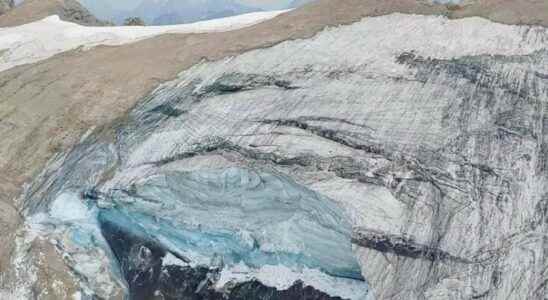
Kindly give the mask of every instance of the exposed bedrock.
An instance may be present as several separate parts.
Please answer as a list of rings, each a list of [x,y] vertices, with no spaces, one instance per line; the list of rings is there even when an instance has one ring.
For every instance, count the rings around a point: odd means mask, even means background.
[[[305,270],[317,270],[335,281],[315,281],[310,286],[332,296],[360,299],[354,282],[364,277],[376,299],[543,299],[546,294],[546,216],[548,200],[546,185],[548,109],[546,28],[499,25],[480,19],[453,21],[438,17],[390,15],[324,31],[312,39],[293,41],[215,62],[203,62],[180,74],[178,79],[160,86],[115,125],[90,132],[73,150],[58,156],[26,190],[24,205],[42,234],[57,240],[78,228],[80,238],[92,236],[95,248],[70,248],[69,256],[104,262],[104,269],[114,278],[125,269],[111,262],[121,252],[98,234],[96,221],[78,222],[58,210],[60,203],[77,203],[78,219],[97,220],[98,210],[137,215],[142,231],[155,242],[144,250],[147,266],[158,266],[159,258],[169,252],[187,267],[179,272],[207,272],[192,264],[201,256],[223,257],[224,266],[240,260],[257,269],[246,269],[246,273],[268,287],[265,271],[273,244],[303,257],[284,256],[280,266],[306,284],[311,282]],[[200,242],[222,241],[218,255],[206,255]],[[87,280],[87,290],[109,294],[99,281]],[[74,271],[83,279],[90,275],[73,260]],[[435,32],[427,35],[419,29],[437,25]],[[218,266],[218,259],[209,257],[203,265]],[[354,276],[354,257],[359,264],[359,276]],[[328,248],[338,253],[330,258],[322,249]],[[236,224],[247,233],[237,236]],[[332,295],[343,290],[352,291],[345,295]],[[226,296],[235,288],[222,289]],[[118,290],[128,286],[122,281]]]
[[[0,15],[4,14],[0,20],[0,27],[6,27],[22,25],[45,18],[52,15],[57,15],[63,20],[89,26],[104,26],[110,23],[99,20],[94,16],[81,4],[75,0],[26,0],[22,1],[8,0],[0,0]]]
[[[14,6],[15,8],[15,4],[13,0],[1,0],[0,3],[0,15],[1,15],[12,9]]]

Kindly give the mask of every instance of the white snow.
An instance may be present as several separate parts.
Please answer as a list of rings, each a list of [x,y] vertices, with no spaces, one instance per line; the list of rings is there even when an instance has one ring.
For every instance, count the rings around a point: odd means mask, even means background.
[[[72,297],[73,299],[74,300],[80,300],[82,299],[82,295],[81,292],[77,291],[79,292],[74,293]]]
[[[261,147],[261,151],[276,151],[289,157],[299,154],[310,154],[323,156],[352,154],[350,149],[314,136],[304,130],[276,128],[276,134],[271,134],[270,129],[264,126],[250,126],[247,120],[253,116],[259,118],[266,116],[270,119],[293,118],[310,115],[310,108],[314,107],[314,115],[327,116],[359,123],[368,115],[368,124],[378,126],[376,132],[366,131],[362,133],[382,140],[389,132],[408,131],[409,122],[416,122],[410,113],[398,122],[388,125],[377,111],[379,107],[389,110],[416,111],[417,103],[385,100],[393,97],[393,86],[390,81],[370,80],[377,77],[414,79],[413,71],[408,66],[397,63],[396,58],[404,52],[413,52],[418,56],[441,59],[451,59],[464,56],[487,55],[527,55],[547,48],[548,31],[542,27],[504,25],[477,17],[453,20],[440,16],[407,15],[398,13],[386,16],[365,18],[361,21],[347,26],[328,28],[310,39],[288,41],[269,48],[251,51],[216,62],[198,64],[181,73],[175,84],[183,85],[197,80],[205,87],[224,74],[234,73],[255,74],[259,69],[270,75],[285,76],[310,68],[310,74],[327,74],[331,71],[355,69],[354,80],[346,82],[327,80],[322,76],[304,78],[295,76],[291,81],[302,88],[294,91],[292,97],[282,96],[276,91],[260,90],[234,95],[225,95],[223,101],[215,98],[202,101],[189,112],[187,118],[149,136],[147,140],[130,154],[129,165],[136,166],[152,161],[157,161],[178,153],[191,151],[195,144],[201,144],[204,139],[212,136],[227,137],[244,147],[251,144],[269,146]],[[447,133],[443,128],[433,125],[442,123],[430,120],[422,122],[419,132],[430,132],[428,139],[432,143],[443,141]],[[364,106],[358,100],[344,104],[353,106],[351,110],[331,99],[354,98],[369,102]],[[402,134],[400,144],[414,144],[416,136]],[[300,97],[306,87],[306,94],[315,96],[304,98],[296,105],[293,97]],[[346,130],[361,131],[357,127]]]
[[[56,196],[47,212],[40,213],[30,216],[25,223],[25,234],[17,241],[22,249],[17,250],[16,271],[23,273],[16,278],[27,278],[28,284],[22,283],[14,293],[15,297],[11,298],[9,294],[3,295],[0,290],[0,299],[28,299],[30,296],[15,296],[30,292],[32,283],[36,282],[35,270],[29,269],[29,262],[23,247],[30,247],[35,238],[39,238],[58,245],[63,252],[63,257],[70,257],[77,264],[71,265],[72,270],[88,279],[86,282],[81,282],[82,291],[72,294],[72,299],[82,299],[84,295],[94,293],[103,298],[108,298],[124,285],[114,276],[115,272],[108,252],[103,249],[108,249],[106,242],[103,238],[97,220],[97,209],[88,207],[81,199],[80,195],[73,191],[64,191]]]
[[[220,289],[225,286],[228,282],[243,282],[255,279],[267,286],[274,287],[279,290],[285,290],[291,287],[296,281],[300,280],[306,285],[312,286],[317,289],[332,296],[338,296],[345,299],[359,300],[363,300],[367,299],[368,293],[364,288],[363,283],[355,280],[330,276],[316,269],[303,268],[301,272],[296,272],[282,265],[265,265],[258,269],[250,268],[244,264],[239,264],[235,266],[222,269],[220,280],[216,283],[216,287]]]
[[[14,27],[0,28],[0,71],[6,70],[19,65],[41,61],[60,53],[81,47],[85,49],[100,45],[119,45],[136,41],[167,33],[197,33],[229,31],[253,25],[272,18],[288,10],[279,11],[259,12],[187,24],[164,26],[132,26],[94,27],[82,26],[74,23],[62,21],[56,14],[35,22]]]
[[[186,266],[190,265],[188,264],[176,257],[172,254],[169,251],[163,259],[162,262],[163,267],[164,266],[174,265],[177,266]]]
[[[387,188],[379,186],[360,183],[355,180],[336,177],[328,180],[323,180],[312,184],[308,187],[319,193],[328,197],[341,205],[354,226],[364,228],[373,228],[385,232],[394,234],[400,232],[403,226],[408,226],[404,215],[405,209],[405,204],[396,199]]]
[[[51,216],[61,221],[85,221],[89,220],[94,217],[91,212],[85,204],[81,202],[78,196],[73,193],[62,193],[53,201],[50,212]]]

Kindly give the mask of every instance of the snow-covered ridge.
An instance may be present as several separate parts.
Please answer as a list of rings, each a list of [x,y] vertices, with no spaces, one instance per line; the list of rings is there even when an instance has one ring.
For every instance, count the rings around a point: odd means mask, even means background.
[[[374,52],[389,52],[402,48],[419,50],[421,56],[437,58],[446,58],[470,55],[487,54],[498,55],[525,55],[544,48],[546,39],[542,33],[544,30],[540,27],[505,25],[496,23],[477,17],[455,20],[451,20],[441,16],[424,16],[395,13],[385,16],[366,18],[357,24],[367,34],[360,39],[362,44],[379,43]],[[167,33],[197,33],[229,31],[253,25],[275,17],[287,11],[279,11],[259,12],[187,24],[164,26],[135,26],[89,27],[60,20],[58,16],[51,16],[36,22],[14,27],[0,28],[0,72],[19,65],[37,62],[63,52],[79,48],[87,49],[100,45],[119,45],[129,43]],[[446,37],[461,36],[462,41],[456,42]],[[387,35],[387,30],[391,30],[398,27],[398,31]],[[354,30],[357,26],[348,26],[345,30]],[[377,57],[383,54],[377,53]]]
[[[130,26],[96,27],[83,26],[62,20],[56,15],[50,16],[39,21],[15,27],[0,28],[0,71],[6,70],[19,65],[37,62],[63,52],[81,47],[88,48],[100,45],[120,45],[152,37],[157,35],[169,33],[198,33],[230,31],[254,25],[277,16],[289,10],[257,12],[230,17],[210,20],[187,24],[164,26]]]

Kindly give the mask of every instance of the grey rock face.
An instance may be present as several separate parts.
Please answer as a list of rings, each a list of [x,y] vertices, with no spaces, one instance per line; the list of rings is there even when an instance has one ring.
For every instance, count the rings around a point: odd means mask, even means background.
[[[54,218],[57,213],[52,204],[62,192],[93,188],[106,195],[120,189],[135,190],[134,186],[159,174],[224,169],[237,167],[286,176],[303,187],[330,199],[344,209],[348,223],[352,223],[354,248],[364,277],[378,299],[540,299],[546,298],[546,243],[548,200],[546,173],[548,150],[548,67],[547,30],[543,28],[499,25],[478,18],[453,21],[438,17],[392,15],[365,20],[353,25],[330,29],[309,40],[293,41],[216,62],[205,62],[181,73],[178,79],[161,86],[140,103],[116,129],[115,139],[104,139],[104,130],[90,134],[71,152],[59,157],[28,189],[25,202],[28,214],[49,213]],[[148,197],[151,208],[158,199]],[[55,239],[60,229],[48,233]],[[103,203],[103,208],[120,204]]]
[[[14,7],[15,7],[15,5],[14,0],[1,0],[0,3],[0,15],[6,12]]]
[[[89,26],[101,26],[109,24],[103,21],[99,20],[92,14],[83,6],[75,0],[64,0],[62,6],[60,6],[58,14],[62,19],[68,21]]]

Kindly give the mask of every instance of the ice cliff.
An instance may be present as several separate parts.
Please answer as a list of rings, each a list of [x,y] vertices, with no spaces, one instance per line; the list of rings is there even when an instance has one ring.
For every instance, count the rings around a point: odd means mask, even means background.
[[[92,129],[70,152],[59,154],[28,187],[24,198],[29,234],[54,241],[82,285],[82,294],[109,298],[117,289],[137,300],[142,294],[173,299],[186,295],[206,300],[224,296],[233,299],[293,299],[301,294],[313,299],[366,299],[367,295],[382,299],[542,299],[546,294],[547,165],[548,31],[541,27],[500,25],[477,17],[451,21],[443,17],[396,14],[367,18],[355,24],[327,29],[310,39],[290,41],[217,61],[203,62],[183,72],[176,79],[158,87],[123,118],[109,127]]]

